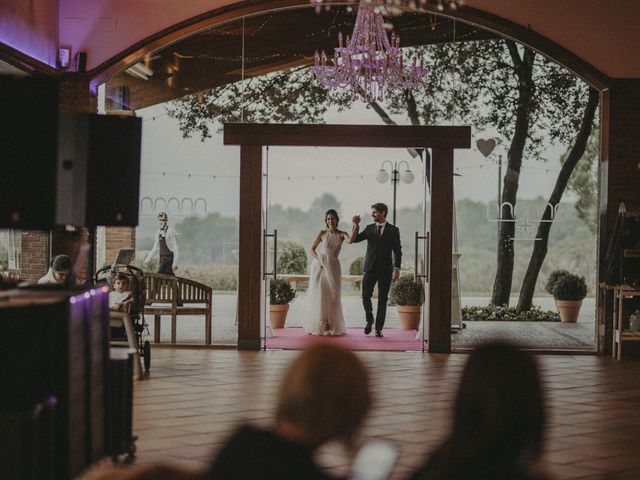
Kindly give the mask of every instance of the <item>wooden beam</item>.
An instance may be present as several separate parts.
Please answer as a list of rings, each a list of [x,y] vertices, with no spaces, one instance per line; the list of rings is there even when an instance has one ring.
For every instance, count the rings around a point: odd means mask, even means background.
[[[443,149],[470,148],[471,131],[469,126],[400,126],[378,125],[334,125],[268,124],[228,123],[224,125],[224,145],[259,145],[304,146],[366,147],[401,148],[426,146]]]
[[[453,186],[453,149],[433,149],[431,164],[431,213],[429,267],[429,312],[428,349],[430,353],[451,353],[451,306],[452,272]]]
[[[240,169],[239,257],[239,273],[237,297],[238,325],[238,349],[243,350],[259,350],[260,346],[261,280],[262,222],[261,218],[262,198],[261,188],[262,184],[262,147],[242,145],[240,151],[241,158]]]

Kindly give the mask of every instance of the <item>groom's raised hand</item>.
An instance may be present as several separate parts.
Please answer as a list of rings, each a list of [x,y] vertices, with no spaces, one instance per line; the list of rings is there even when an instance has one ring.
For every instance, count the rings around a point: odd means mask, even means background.
[[[359,224],[361,220],[359,215],[354,215],[352,219],[352,223],[355,225],[359,225]]]

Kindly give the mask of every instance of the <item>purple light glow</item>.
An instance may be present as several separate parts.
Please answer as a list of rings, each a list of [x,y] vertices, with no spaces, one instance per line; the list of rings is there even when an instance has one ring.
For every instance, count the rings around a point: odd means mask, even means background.
[[[77,303],[77,301],[76,297],[70,297],[69,301],[72,305],[73,304]]]
[[[4,0],[7,4],[0,13],[0,19],[1,43],[2,43],[56,69],[58,41],[58,2],[31,2],[27,3],[20,0]]]

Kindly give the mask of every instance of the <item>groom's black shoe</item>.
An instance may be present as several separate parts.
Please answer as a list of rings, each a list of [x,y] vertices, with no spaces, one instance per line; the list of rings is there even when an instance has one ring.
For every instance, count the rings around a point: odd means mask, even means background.
[[[376,330],[375,336],[381,338],[379,337],[383,337],[382,331],[380,330]]]
[[[364,333],[367,335],[371,333],[372,329],[372,326],[373,322],[371,321],[367,321],[366,325],[364,329]]]

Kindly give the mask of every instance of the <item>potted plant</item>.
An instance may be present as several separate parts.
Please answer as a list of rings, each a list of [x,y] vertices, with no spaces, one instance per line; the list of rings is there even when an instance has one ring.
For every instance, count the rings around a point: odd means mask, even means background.
[[[424,288],[422,283],[415,280],[413,275],[409,274],[403,274],[392,286],[390,293],[391,300],[396,304],[401,328],[409,330],[418,330],[420,325],[422,304],[424,303]]]
[[[545,285],[545,289],[549,294],[553,295],[553,289],[558,279],[566,275],[571,274],[567,270],[559,269],[551,272],[548,277]],[[555,297],[554,300],[555,303]]]
[[[270,323],[272,328],[284,328],[286,318],[289,308],[289,304],[296,296],[296,291],[288,280],[277,278],[270,283],[270,311],[269,315]]]
[[[587,287],[584,277],[566,272],[558,276],[552,287],[551,292],[555,300],[562,323],[576,323],[582,302],[587,293]]]

